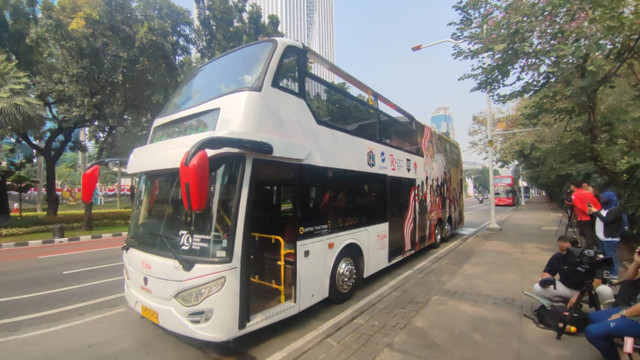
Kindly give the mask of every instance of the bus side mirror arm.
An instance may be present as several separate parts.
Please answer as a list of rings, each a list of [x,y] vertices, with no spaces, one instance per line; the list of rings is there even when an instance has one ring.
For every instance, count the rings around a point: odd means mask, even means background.
[[[270,155],[273,154],[273,146],[265,142],[247,139],[224,137],[210,137],[201,140],[194,144],[191,148],[184,156],[180,164],[180,177],[183,205],[188,211],[201,212],[206,208],[208,196],[209,180],[209,160],[205,149],[219,149],[227,147],[250,151],[257,153]]]

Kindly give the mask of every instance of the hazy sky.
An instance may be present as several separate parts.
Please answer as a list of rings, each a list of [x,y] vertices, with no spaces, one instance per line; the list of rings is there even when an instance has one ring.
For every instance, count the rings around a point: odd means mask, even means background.
[[[456,139],[460,144],[464,153],[464,160],[480,161],[481,157],[466,150],[469,142],[468,132],[473,114],[486,109],[486,97],[483,92],[469,92],[473,85],[471,81],[458,81],[459,77],[470,70],[470,63],[452,59],[452,44],[445,43],[415,52],[410,51],[412,46],[449,38],[454,29],[447,24],[458,17],[451,7],[456,0],[334,0],[335,44],[335,61],[337,65],[411,113],[420,121],[429,122],[431,114],[437,106],[449,106],[454,122]],[[179,4],[192,10],[192,0],[173,0]]]

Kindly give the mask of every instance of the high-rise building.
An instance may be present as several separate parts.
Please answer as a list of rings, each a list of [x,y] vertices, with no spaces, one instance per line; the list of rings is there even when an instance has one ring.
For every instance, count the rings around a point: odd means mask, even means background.
[[[455,132],[453,124],[453,119],[448,106],[442,106],[435,109],[431,116],[431,127],[443,134],[444,134],[455,141]]]
[[[279,30],[284,33],[285,38],[292,39],[303,43],[331,62],[335,62],[334,49],[334,11],[333,0],[250,0],[249,3],[257,3],[262,9],[262,13],[265,21],[268,15],[274,14],[278,16],[280,21],[280,26]]]

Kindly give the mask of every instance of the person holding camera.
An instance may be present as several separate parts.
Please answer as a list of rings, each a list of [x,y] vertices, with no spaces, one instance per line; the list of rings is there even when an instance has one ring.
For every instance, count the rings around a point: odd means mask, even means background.
[[[564,303],[569,308],[577,301],[580,292],[589,282],[593,281],[593,274],[590,270],[589,265],[576,260],[568,252],[569,248],[578,246],[578,242],[574,237],[563,235],[558,238],[558,247],[559,251],[551,256],[544,269],[540,281],[533,286],[533,293],[553,303]],[[596,292],[601,304],[613,299],[613,292],[609,287],[602,285],[596,279]],[[555,279],[555,275],[559,275],[559,280]]]
[[[606,191],[600,195],[600,202],[602,209],[598,211],[591,205],[588,206],[588,214],[596,216],[595,225],[595,232],[599,241],[599,247],[603,250],[605,257],[612,257],[614,261],[613,267],[610,273],[610,279],[616,282],[618,274],[619,263],[617,251],[623,227],[623,214],[618,204],[618,200],[615,193],[610,191]]]
[[[614,359],[620,359],[619,354],[613,338],[630,337],[640,337],[640,302],[637,301],[638,289],[638,279],[640,279],[640,246],[634,254],[634,261],[628,270],[613,308],[594,312],[589,315],[589,320],[590,324],[585,330],[585,335],[587,339],[607,360]]]

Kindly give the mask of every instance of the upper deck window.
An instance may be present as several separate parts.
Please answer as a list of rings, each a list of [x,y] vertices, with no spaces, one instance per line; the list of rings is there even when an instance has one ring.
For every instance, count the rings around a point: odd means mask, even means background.
[[[300,85],[298,64],[299,60],[299,49],[291,46],[284,50],[284,52],[274,79],[273,85],[287,91],[298,94]]]
[[[175,113],[203,103],[232,92],[244,90],[258,90],[261,86],[267,66],[275,44],[271,41],[264,41],[247,46],[221,56],[204,65],[196,70],[180,85],[162,111],[159,117]]]

